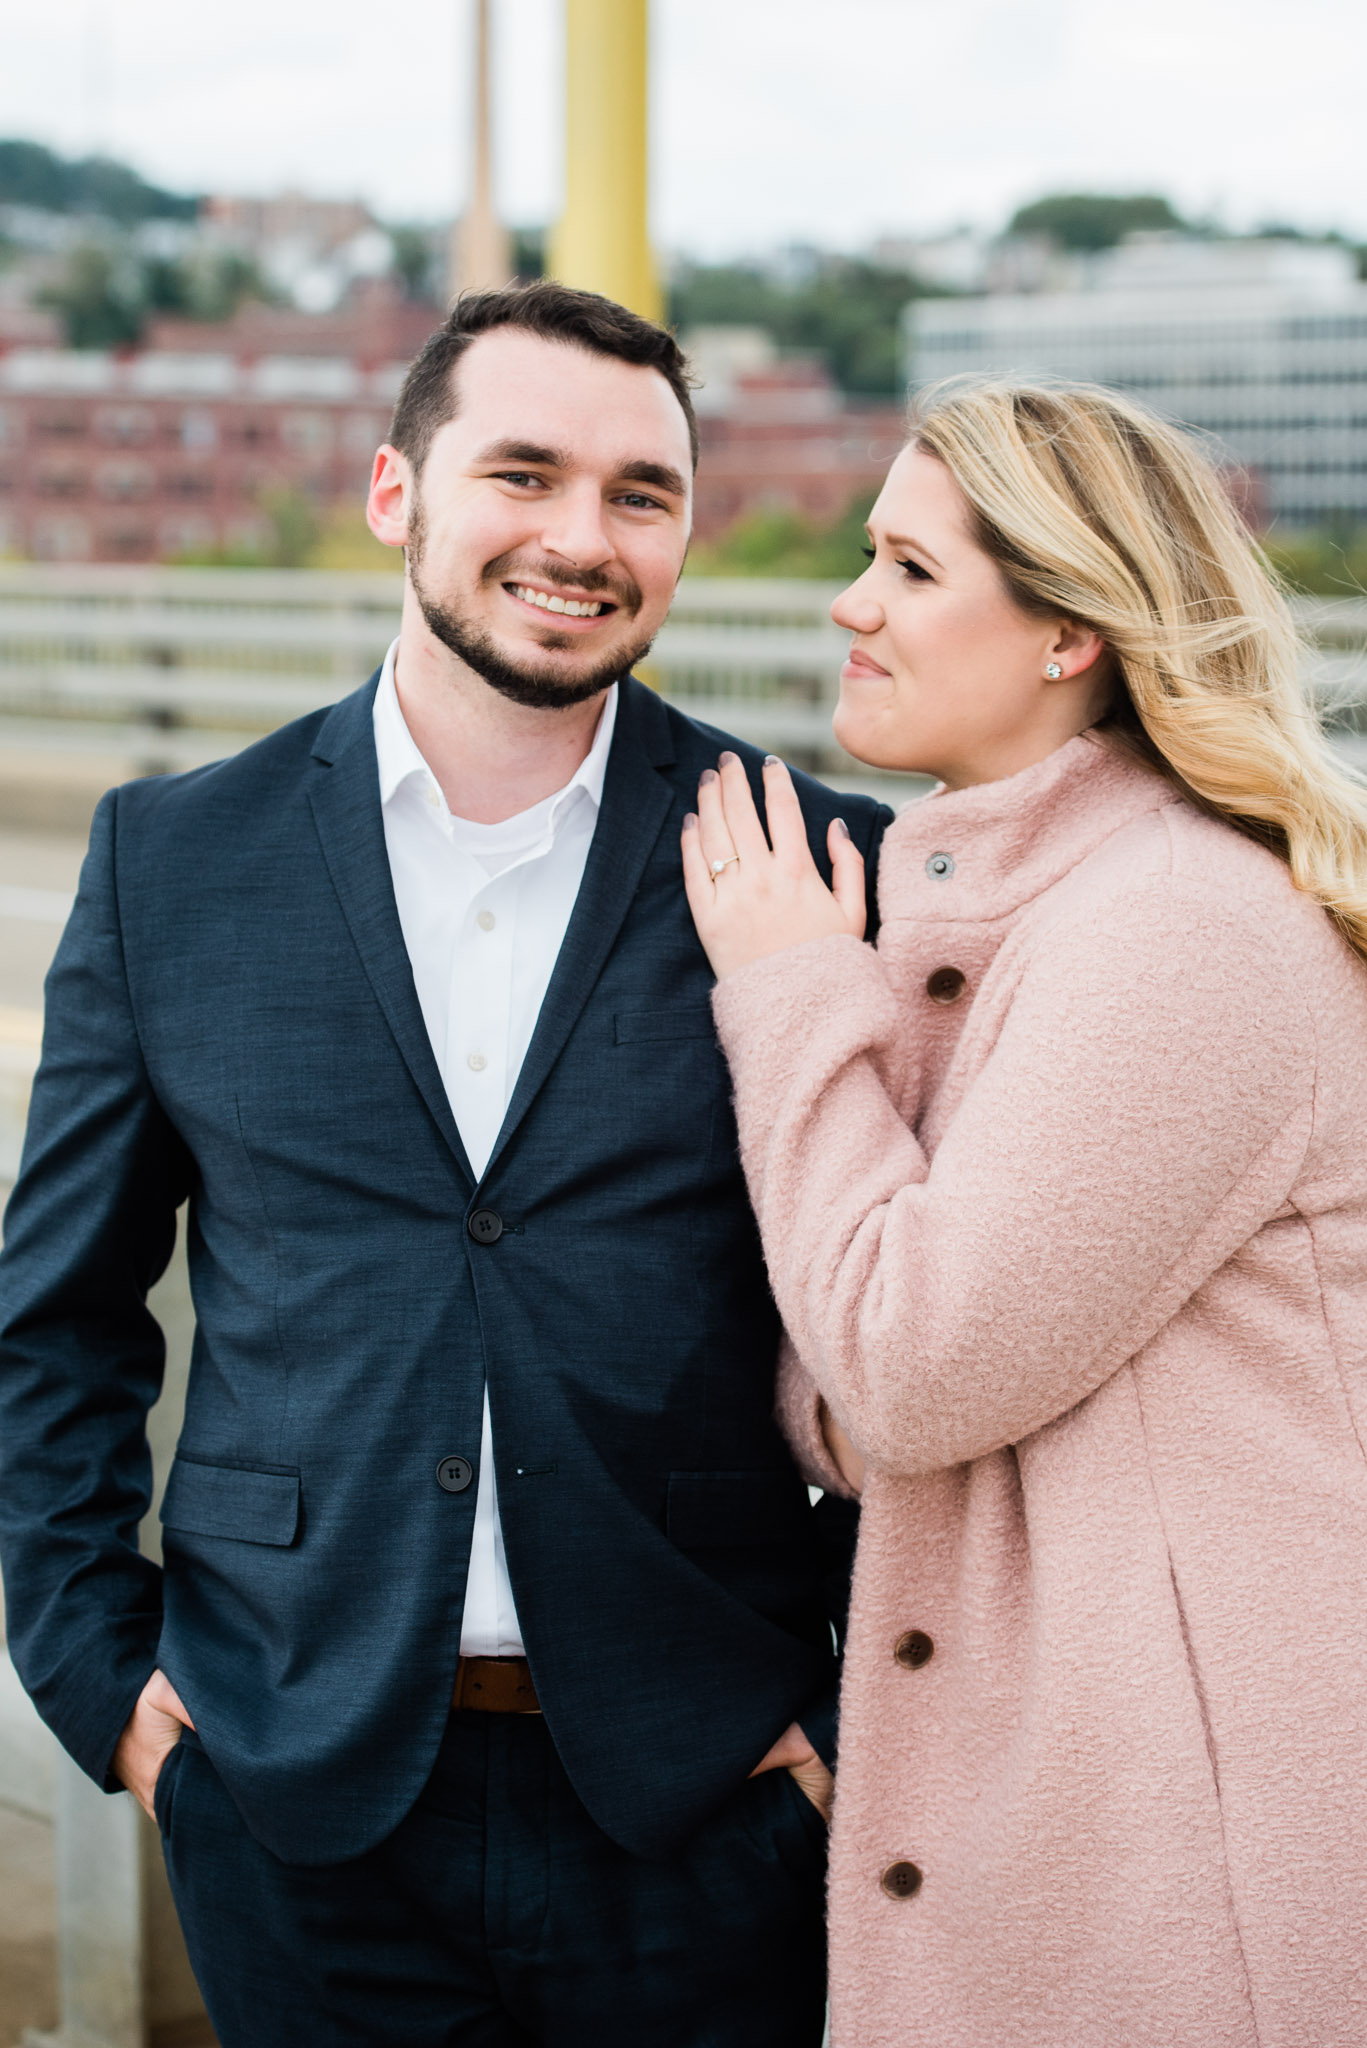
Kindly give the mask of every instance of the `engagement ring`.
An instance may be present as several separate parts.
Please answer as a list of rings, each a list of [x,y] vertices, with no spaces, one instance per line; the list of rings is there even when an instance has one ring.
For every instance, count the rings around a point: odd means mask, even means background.
[[[734,862],[739,862],[740,858],[739,854],[735,853],[723,859],[714,860],[710,865],[710,873],[714,882],[728,865]]]

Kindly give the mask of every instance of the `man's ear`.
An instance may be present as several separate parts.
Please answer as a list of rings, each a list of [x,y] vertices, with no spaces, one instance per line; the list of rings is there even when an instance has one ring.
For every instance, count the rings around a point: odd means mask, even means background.
[[[405,547],[409,537],[410,510],[415,482],[411,465],[407,457],[390,444],[383,444],[375,455],[366,506],[367,522],[372,533],[386,546]]]

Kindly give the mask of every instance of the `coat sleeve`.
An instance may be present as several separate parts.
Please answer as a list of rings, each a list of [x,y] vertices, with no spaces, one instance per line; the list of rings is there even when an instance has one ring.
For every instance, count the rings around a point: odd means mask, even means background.
[[[117,791],[99,805],[76,902],[47,980],[44,1039],[19,1178],[8,1206],[0,1268],[0,1527],[9,1645],[16,1669],[42,1715],[83,1769],[109,1789],[111,1752],[153,1666],[160,1627],[160,1571],[138,1550],[138,1525],[152,1498],[146,1415],[161,1389],[165,1345],[145,1300],[174,1248],[176,1208],[188,1191],[188,1160],[152,1089],[142,1057],[124,967],[116,879]]]
[[[1213,903],[1166,877],[1042,937],[988,1029],[993,1038],[930,1160],[918,1140],[913,1031],[876,951],[846,937],[823,939],[767,958],[725,980],[714,994],[719,1031],[732,1066],[742,1151],[778,1306],[806,1370],[871,1465],[908,1475],[948,1467],[1019,1441],[1073,1408],[1135,1353],[1284,1201],[1310,1142],[1315,1031],[1284,950],[1244,906]],[[785,1405],[810,1460],[812,1400],[790,1369]]]

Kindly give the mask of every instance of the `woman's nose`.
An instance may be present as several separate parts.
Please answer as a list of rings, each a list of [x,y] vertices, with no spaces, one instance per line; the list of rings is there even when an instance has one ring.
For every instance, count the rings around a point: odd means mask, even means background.
[[[882,608],[867,588],[867,573],[842,591],[831,604],[830,615],[836,625],[854,633],[867,634],[878,630],[884,622]]]

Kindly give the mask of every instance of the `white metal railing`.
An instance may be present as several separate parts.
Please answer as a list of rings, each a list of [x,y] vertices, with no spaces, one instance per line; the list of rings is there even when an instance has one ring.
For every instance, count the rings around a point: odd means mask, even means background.
[[[380,660],[397,627],[401,585],[393,574],[0,564],[0,745],[61,751],[104,746],[151,765],[177,767],[216,757],[352,689]],[[837,583],[686,577],[646,667],[651,680],[697,717],[786,752],[805,751],[839,767],[829,721],[847,638],[828,618]],[[1367,600],[1303,600],[1297,611],[1312,648],[1315,686],[1346,725],[1367,726]]]

